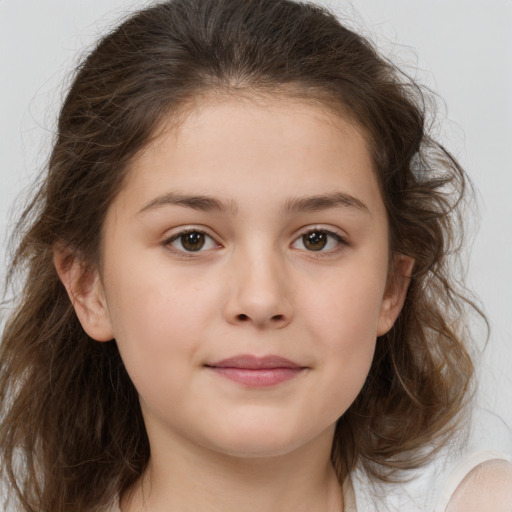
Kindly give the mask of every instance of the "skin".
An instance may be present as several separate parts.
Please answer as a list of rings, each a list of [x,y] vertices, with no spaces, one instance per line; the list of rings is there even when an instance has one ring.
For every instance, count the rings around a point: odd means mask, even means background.
[[[133,161],[125,185],[112,204],[105,220],[101,274],[93,271],[84,277],[79,261],[65,267],[63,255],[56,254],[56,266],[87,334],[101,342],[115,338],[127,370],[139,393],[152,453],[147,473],[121,502],[122,512],[133,511],[338,511],[343,510],[342,493],[329,459],[336,420],[348,409],[363,385],[373,357],[377,337],[390,330],[402,306],[413,260],[396,254],[391,260],[401,278],[389,280],[390,255],[387,217],[363,132],[347,119],[329,113],[312,104],[282,98],[264,99],[201,98],[178,128],[170,126]],[[277,355],[297,363],[301,369],[294,378],[273,386],[253,387],[229,380],[207,365],[239,354]],[[205,232],[204,244],[200,251],[187,251],[180,236],[184,229]],[[327,245],[313,251],[304,235],[320,232]],[[187,196],[209,196],[210,202],[184,200]],[[331,202],[310,199],[328,195]]]
[[[471,471],[464,479],[455,492],[445,512],[512,512],[512,464],[504,460],[493,460],[481,464]]]

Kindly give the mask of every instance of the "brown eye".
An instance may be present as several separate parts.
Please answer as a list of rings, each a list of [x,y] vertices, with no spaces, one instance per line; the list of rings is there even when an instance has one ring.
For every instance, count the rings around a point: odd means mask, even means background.
[[[326,229],[317,228],[313,228],[306,232],[305,232],[294,241],[291,245],[292,248],[310,252],[327,253],[324,255],[331,254],[335,254],[345,246],[349,246],[349,243],[341,236],[337,233]]]
[[[175,235],[171,238],[164,242],[164,246],[170,246],[179,252],[186,253],[202,252],[219,247],[218,245],[212,237],[204,232],[197,230],[189,230],[187,231],[183,231]]]
[[[302,240],[305,248],[311,251],[319,251],[325,248],[328,241],[328,237],[327,233],[319,231],[312,231],[302,236]]]
[[[205,237],[204,233],[196,232],[191,232],[180,235],[180,241],[182,246],[185,250],[193,252],[194,251],[198,251],[204,247],[205,241]]]

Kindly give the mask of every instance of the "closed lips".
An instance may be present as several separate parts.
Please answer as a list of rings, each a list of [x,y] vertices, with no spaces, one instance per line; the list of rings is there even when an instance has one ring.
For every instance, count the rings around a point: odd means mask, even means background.
[[[257,357],[255,356],[244,355],[242,356],[237,356],[212,363],[209,363],[204,366],[215,368],[236,368],[252,370],[275,369],[279,368],[296,369],[306,368],[298,364],[285,358],[274,356]]]
[[[277,356],[258,357],[246,355],[242,355],[226,359],[205,365],[219,375],[246,387],[271,387],[292,379],[301,373],[307,368],[287,359]]]

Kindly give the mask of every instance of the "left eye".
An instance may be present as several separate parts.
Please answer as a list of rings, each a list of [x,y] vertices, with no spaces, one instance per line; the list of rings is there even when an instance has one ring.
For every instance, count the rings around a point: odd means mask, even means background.
[[[182,232],[170,238],[165,244],[173,247],[173,248],[183,252],[199,252],[217,247],[218,244],[214,241],[212,237],[201,231],[195,230]]]
[[[319,229],[314,229],[305,233],[295,240],[292,246],[293,248],[316,252],[326,252],[335,249],[341,245],[346,245],[345,240],[339,235],[330,231]]]

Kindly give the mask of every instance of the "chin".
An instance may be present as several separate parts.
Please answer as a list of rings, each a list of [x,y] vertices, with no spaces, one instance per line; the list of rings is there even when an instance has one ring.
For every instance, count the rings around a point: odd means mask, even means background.
[[[302,443],[291,443],[290,440],[284,443],[279,440],[258,439],[250,440],[245,439],[234,442],[227,446],[218,447],[217,449],[228,456],[242,459],[259,459],[283,456],[288,454],[300,447]]]
[[[297,429],[297,425],[286,427],[283,423],[265,422],[253,422],[249,424],[232,425],[227,430],[223,429],[215,439],[210,438],[210,445],[216,450],[229,456],[241,458],[263,458],[283,456],[309,444],[314,440],[327,432],[330,436],[331,445],[334,428],[321,429],[313,431],[305,429]]]

